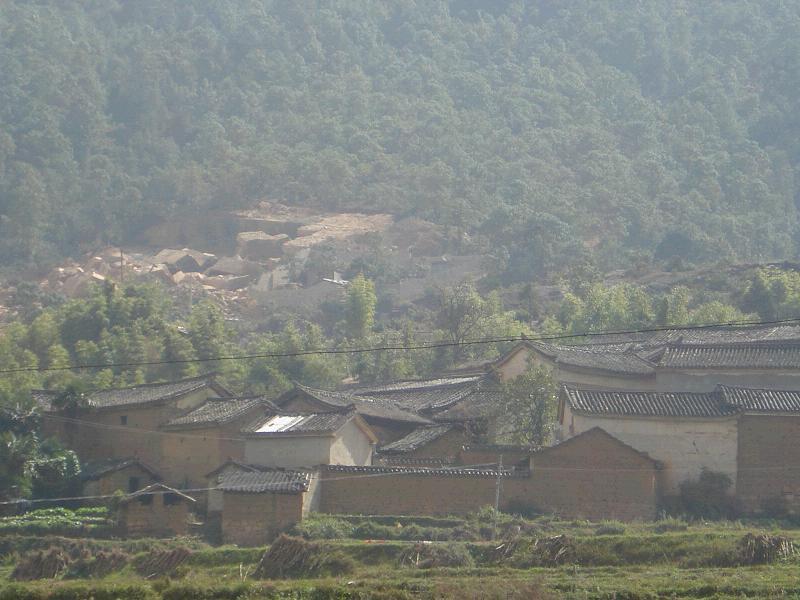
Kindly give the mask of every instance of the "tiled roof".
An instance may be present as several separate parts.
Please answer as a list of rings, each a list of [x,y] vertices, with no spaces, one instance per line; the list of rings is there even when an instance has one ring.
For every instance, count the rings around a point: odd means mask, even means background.
[[[102,390],[89,393],[86,398],[87,406],[93,408],[111,408],[154,403],[181,397],[207,387],[211,388],[219,393],[225,391],[208,375],[172,382],[144,384],[131,387]],[[34,399],[40,403],[47,402],[48,408],[53,399],[57,396],[57,392],[37,390],[33,392]]]
[[[734,368],[771,369],[800,369],[800,343],[776,342],[778,343],[751,342],[734,344],[714,345],[684,344],[667,346],[656,359],[659,367],[680,369],[709,368],[730,369]]]
[[[326,406],[333,408],[351,408],[364,417],[389,421],[420,424],[429,424],[430,420],[399,407],[390,400],[383,398],[360,395],[356,396],[351,393],[323,390],[296,384],[297,389]]]
[[[744,412],[789,413],[800,414],[800,391],[796,390],[792,391],[757,389],[734,387],[720,385],[716,388],[720,391],[726,402]]]
[[[167,423],[165,427],[193,427],[207,425],[219,425],[228,423],[260,407],[275,412],[279,410],[265,397],[259,396],[257,397],[235,398],[210,398],[203,404],[190,412]]]
[[[406,410],[416,412],[434,412],[451,406],[470,393],[481,380],[482,376],[466,376],[401,382],[377,386],[361,386],[346,390],[356,396],[363,396],[387,400],[397,407]]]
[[[313,475],[307,471],[292,471],[254,467],[241,468],[243,469],[230,468],[226,469],[218,476],[215,484],[216,488],[223,491],[246,493],[259,493],[268,492],[288,494],[296,494],[308,490]]]
[[[439,425],[419,427],[414,430],[404,437],[380,448],[379,451],[382,454],[401,454],[414,451],[438,439],[453,429],[453,425],[445,424],[447,425]]]
[[[86,481],[98,479],[108,474],[133,466],[137,466],[149,473],[156,479],[160,479],[159,475],[154,469],[139,461],[137,458],[132,457],[128,458],[116,459],[105,459],[89,462],[81,466],[80,478]]]
[[[409,466],[435,468],[441,468],[451,466],[455,461],[456,457],[406,457],[402,455],[377,455],[375,459],[379,465],[390,466]]]
[[[484,386],[477,386],[457,403],[450,407],[434,414],[433,419],[438,422],[456,422],[477,419],[491,416],[497,413],[498,409],[503,407],[504,399],[498,384],[488,383]]]
[[[600,370],[621,376],[640,376],[652,374],[656,371],[651,363],[630,352],[614,352],[602,347],[598,348],[588,346],[560,346],[552,344],[536,343],[531,342],[529,345],[552,359],[554,362],[572,367]]]
[[[244,428],[243,432],[255,434],[261,436],[267,436],[313,434],[321,434],[335,432],[354,416],[354,412],[328,412],[300,415],[274,414],[259,418]]]
[[[429,468],[414,466],[357,466],[335,465],[324,465],[322,468],[329,472],[360,474],[364,475],[375,474],[417,475],[430,476],[441,476],[492,477],[496,478],[498,474],[497,470],[461,468],[457,467],[449,468]],[[524,476],[524,473],[518,470],[510,470],[504,469],[500,476],[504,478]]]
[[[766,369],[800,369],[800,325],[781,325],[756,327],[731,327],[699,329],[672,329],[642,334],[591,338],[591,343],[563,345],[538,342],[524,342],[527,346],[547,356],[557,363],[568,367],[598,370],[621,376],[639,377],[651,375],[658,369],[728,369],[743,368]]]
[[[706,393],[631,391],[612,391],[589,389],[580,389],[569,386],[563,386],[563,391],[572,409],[579,413],[598,415],[666,417],[698,417],[707,418],[731,416],[738,412],[736,408],[728,405],[717,391]]]

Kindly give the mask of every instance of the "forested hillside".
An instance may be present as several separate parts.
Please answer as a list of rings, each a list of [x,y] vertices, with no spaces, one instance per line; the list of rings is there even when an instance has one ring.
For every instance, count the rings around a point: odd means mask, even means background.
[[[562,267],[591,251],[600,268],[632,261],[785,258],[795,256],[800,158],[800,2],[706,1],[339,0],[201,0],[6,0],[0,7],[0,260],[4,265],[40,262],[99,243],[128,241],[159,216],[192,209],[245,207],[264,197],[326,208],[413,214],[454,228],[454,239],[483,244],[494,254],[497,270],[507,282],[524,281]]]

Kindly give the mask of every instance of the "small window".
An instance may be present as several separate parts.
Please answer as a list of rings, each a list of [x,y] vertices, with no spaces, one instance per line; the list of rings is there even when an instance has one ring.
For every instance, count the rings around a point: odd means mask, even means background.
[[[163,497],[163,501],[164,505],[169,506],[178,504],[181,502],[181,498],[179,495],[172,493],[166,493]]]
[[[120,418],[120,424],[124,426],[127,425],[128,421],[128,419],[127,415],[121,415]]]
[[[144,494],[138,497],[139,502],[143,505],[152,505],[153,501],[153,495],[151,494]]]
[[[140,479],[137,477],[129,477],[128,488],[129,493],[132,493],[140,489]]]

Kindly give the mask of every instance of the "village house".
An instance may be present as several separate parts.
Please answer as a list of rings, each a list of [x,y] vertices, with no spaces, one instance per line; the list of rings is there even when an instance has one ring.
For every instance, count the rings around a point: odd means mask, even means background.
[[[729,477],[741,509],[746,512],[760,512],[768,504],[782,503],[789,509],[800,510],[800,475],[796,467],[800,458],[800,449],[796,441],[800,433],[800,391],[787,391],[745,388],[720,385],[710,392],[665,392],[585,389],[564,385],[561,392],[558,417],[563,435],[568,438],[598,426],[622,441],[660,461],[663,465],[662,493],[666,496],[678,494],[680,482],[697,478],[703,469],[723,473]]]
[[[155,470],[138,459],[129,457],[121,459],[109,459],[94,461],[82,465],[80,476],[82,484],[82,496],[108,496],[120,491],[127,493],[132,493],[154,483],[161,481],[161,477]]]
[[[431,434],[427,427],[445,424],[455,425],[463,434],[464,443],[477,440],[494,442],[500,428],[499,423],[506,418],[502,411],[502,400],[497,381],[493,375],[480,374],[425,380],[413,380],[373,386],[352,386],[340,391],[318,390],[299,385],[275,401],[287,411],[306,412],[351,408],[364,418],[378,437],[383,448],[402,439],[419,429],[421,435]]]
[[[203,486],[210,466],[217,465],[229,459],[243,461],[245,454],[245,437],[241,435],[241,429],[256,419],[269,413],[277,411],[277,407],[263,396],[253,397],[210,398],[194,409],[163,424],[160,429],[169,434],[161,436],[161,453],[163,457],[160,467],[168,481],[181,487],[198,488]]]
[[[118,520],[121,530],[128,536],[140,537],[149,536],[164,537],[180,535],[186,535],[193,520],[193,514],[195,499],[177,490],[162,484],[153,484],[126,496],[121,501],[118,508]]]
[[[531,364],[549,368],[558,382],[603,389],[618,389],[704,392],[712,389],[719,383],[735,386],[791,389],[800,387],[800,325],[741,327],[688,330],[668,330],[650,333],[598,337],[588,344],[563,345],[540,342],[523,342],[486,368],[505,381],[521,373]]]
[[[363,465],[372,465],[373,452],[378,439],[364,420],[353,410],[335,412],[302,414],[278,413],[259,418],[241,430],[246,439],[244,447],[244,462],[255,465],[286,468],[309,467],[326,464]]]
[[[310,511],[318,509],[318,474],[312,470],[296,470],[274,469],[230,461],[208,474],[208,487],[213,489],[209,492],[208,507],[208,518],[210,522],[218,523],[221,541],[245,546],[262,545],[270,542],[276,535],[302,520]]]
[[[292,389],[274,401],[283,411],[297,413],[307,413],[352,410],[364,419],[382,444],[402,438],[420,425],[429,425],[433,422],[424,417],[400,408],[391,402],[375,398],[355,395],[351,393],[316,389],[296,383]]]
[[[83,461],[134,457],[161,469],[165,458],[162,448],[162,434],[160,426],[198,407],[209,398],[233,395],[208,376],[202,376],[173,382],[150,384],[92,392],[87,394],[80,406],[60,409],[53,405],[58,393],[43,391],[34,392],[34,397],[42,408],[43,435],[57,437],[66,446],[76,451]]]

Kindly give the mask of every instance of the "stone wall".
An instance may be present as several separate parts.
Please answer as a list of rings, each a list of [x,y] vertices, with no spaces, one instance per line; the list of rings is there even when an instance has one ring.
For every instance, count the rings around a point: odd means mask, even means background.
[[[237,544],[243,546],[255,546],[267,544],[282,531],[301,520],[303,515],[304,494],[252,493],[224,492],[224,507],[222,514],[222,542],[228,544]]]
[[[761,512],[768,504],[784,503],[789,510],[800,511],[800,424],[800,416],[783,415],[779,416],[757,415],[743,415],[739,422],[738,449],[738,472],[736,482],[736,490],[741,509],[746,512]]]

